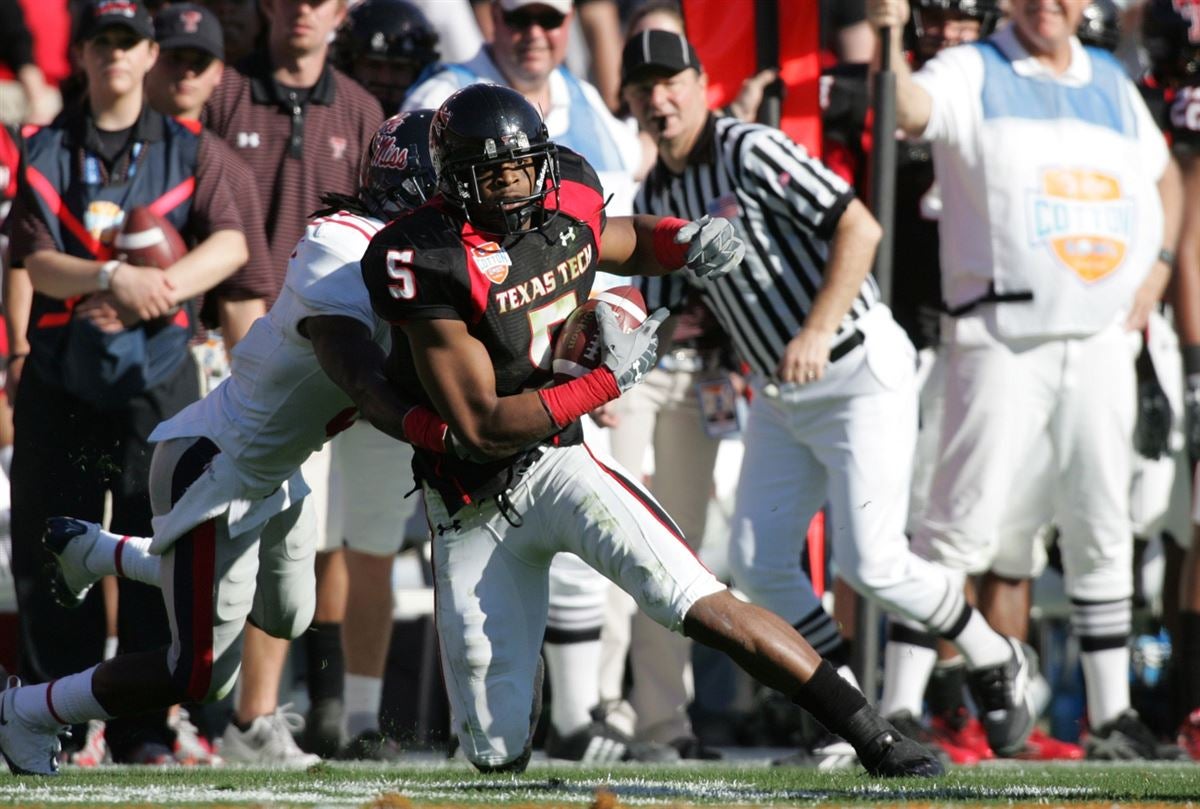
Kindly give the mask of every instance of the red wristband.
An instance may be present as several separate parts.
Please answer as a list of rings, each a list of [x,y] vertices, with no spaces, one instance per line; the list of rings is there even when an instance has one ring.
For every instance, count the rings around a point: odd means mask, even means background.
[[[413,406],[403,417],[402,424],[405,435],[409,443],[416,447],[440,453],[445,453],[445,435],[447,428],[447,424],[438,414],[423,406]]]
[[[602,405],[619,397],[620,392],[613,374],[608,368],[602,367],[573,380],[537,391],[555,426],[562,428]]]
[[[689,244],[676,244],[674,239],[679,230],[689,223],[685,220],[671,217],[664,217],[654,226],[653,237],[653,247],[656,260],[666,269],[673,270],[681,268],[685,263]]]

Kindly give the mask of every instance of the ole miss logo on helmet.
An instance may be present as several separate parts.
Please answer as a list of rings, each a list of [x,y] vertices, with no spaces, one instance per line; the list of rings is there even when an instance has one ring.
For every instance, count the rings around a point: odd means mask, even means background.
[[[377,134],[374,152],[371,163],[373,167],[402,170],[408,166],[409,156],[408,146],[400,147],[395,140],[394,134],[404,122],[406,115],[401,115],[385,130]]]

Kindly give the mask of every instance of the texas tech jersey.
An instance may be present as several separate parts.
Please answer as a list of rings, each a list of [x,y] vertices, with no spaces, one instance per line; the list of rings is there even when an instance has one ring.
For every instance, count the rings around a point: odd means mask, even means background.
[[[483,344],[493,361],[498,396],[512,395],[544,386],[551,380],[551,337],[556,327],[589,296],[598,261],[600,239],[605,223],[603,192],[595,173],[582,156],[559,147],[560,190],[546,198],[547,221],[538,231],[502,238],[478,230],[439,195],[428,204],[390,223],[372,242],[361,264],[375,313],[397,327],[407,321],[445,319],[464,321],[470,334]],[[481,466],[417,450],[415,473],[442,491],[449,507],[500,493],[511,485],[520,456]],[[395,383],[421,403],[433,406],[418,378],[408,340],[401,329],[395,328],[389,374]],[[558,443],[578,441],[577,424],[557,436]]]
[[[348,317],[363,323],[386,350],[390,344],[389,327],[373,314],[358,263],[372,236],[383,226],[378,220],[343,212],[311,221],[293,251],[280,295],[266,316],[258,319],[232,352],[231,376],[205,397],[159,426],[150,437],[153,442],[178,437],[207,436],[233,460],[250,491],[268,493],[290,477],[331,436],[351,425],[358,414],[351,399],[322,370],[309,340],[302,332],[302,323],[307,317],[327,315]]]

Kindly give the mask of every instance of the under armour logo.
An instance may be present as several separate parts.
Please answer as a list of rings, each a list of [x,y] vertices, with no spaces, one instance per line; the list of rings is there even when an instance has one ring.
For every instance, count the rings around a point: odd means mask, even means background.
[[[572,226],[560,233],[559,238],[560,243],[563,247],[567,247],[570,242],[574,241],[576,236],[574,227]]]
[[[461,522],[455,518],[449,525],[439,523],[437,526],[438,535],[441,536],[451,531],[457,531],[461,529]]]
[[[238,132],[236,139],[238,148],[258,148],[261,144],[261,139],[259,133],[255,132]]]

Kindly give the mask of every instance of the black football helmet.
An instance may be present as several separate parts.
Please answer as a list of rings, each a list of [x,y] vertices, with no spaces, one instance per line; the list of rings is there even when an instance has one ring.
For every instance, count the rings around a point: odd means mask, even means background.
[[[406,0],[364,0],[352,8],[338,33],[334,47],[335,59],[339,68],[348,73],[380,100],[386,110],[395,110],[400,106],[408,89],[423,70],[440,58],[438,35],[421,10]]]
[[[930,31],[930,15],[936,14],[954,13],[980,21],[980,38],[990,35],[1001,15],[1000,0],[914,0],[911,4],[911,16],[906,32],[908,39],[907,47],[915,52],[922,61],[932,58],[943,45],[941,41],[934,38]]]
[[[387,221],[407,210],[420,206],[436,192],[436,178],[429,152],[429,131],[435,112],[431,110],[415,110],[394,115],[383,122],[372,138],[363,156],[360,168],[358,195],[361,201],[377,218]]]
[[[1159,81],[1170,86],[1188,86],[1200,83],[1200,7],[1189,0],[1150,0],[1143,9],[1142,33],[1143,41],[1150,59],[1152,72]]]
[[[1119,11],[1113,0],[1094,0],[1085,8],[1076,35],[1083,44],[1105,49],[1111,52],[1116,50],[1120,42]]]
[[[430,152],[437,177],[438,189],[447,201],[461,209],[468,220],[494,233],[513,234],[534,231],[546,221],[545,198],[553,192],[556,200],[559,183],[557,148],[550,140],[541,115],[519,92],[499,85],[479,83],[460,89],[445,101],[434,116],[430,131]],[[525,158],[533,159],[533,191],[528,196],[500,201],[486,201],[481,197],[479,179],[481,170]]]

